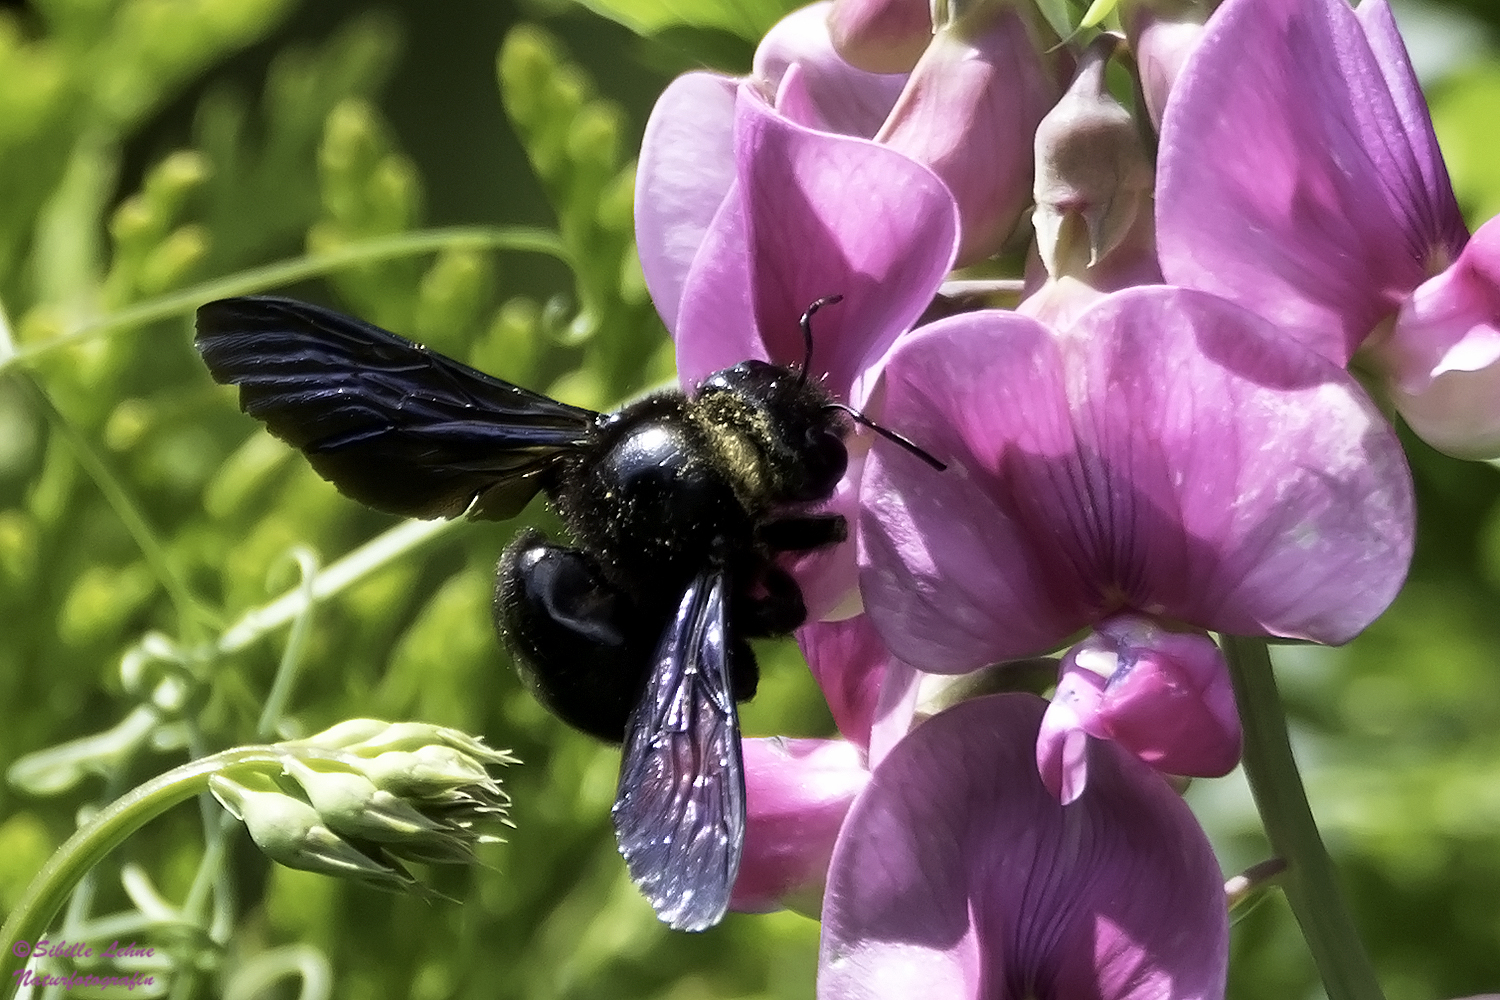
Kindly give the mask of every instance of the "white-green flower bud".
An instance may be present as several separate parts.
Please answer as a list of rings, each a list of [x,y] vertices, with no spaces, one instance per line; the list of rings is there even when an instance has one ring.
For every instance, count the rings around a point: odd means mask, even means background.
[[[306,802],[281,790],[271,778],[252,772],[245,777],[255,788],[220,774],[210,777],[209,788],[222,805],[245,824],[253,841],[271,859],[289,867],[365,881],[382,888],[400,890],[416,888],[415,880],[403,870],[377,860],[354,846],[327,827],[316,809]]]
[[[425,817],[409,804],[391,793],[379,788],[367,777],[351,770],[330,770],[336,766],[319,760],[315,767],[291,757],[286,764],[286,773],[294,779],[307,795],[312,806],[327,825],[338,833],[383,842],[447,833],[446,826]]]
[[[509,798],[486,765],[514,763],[515,758],[457,730],[417,723],[390,724],[379,720],[360,719],[342,723],[313,736],[272,746],[272,763],[263,756],[231,765],[210,779],[211,790],[234,815],[246,823],[253,839],[270,858],[292,867],[358,878],[384,888],[424,891],[396,859],[438,863],[472,862],[474,844],[500,840],[484,831],[497,823],[508,823]]]
[[[1079,68],[1069,90],[1042,122],[1036,133],[1035,211],[1033,217],[1039,253],[1052,278],[1081,277],[1134,235],[1138,226],[1150,227],[1154,171],[1132,115],[1108,93],[1104,74],[1119,40],[1106,35],[1092,43],[1081,56]]]

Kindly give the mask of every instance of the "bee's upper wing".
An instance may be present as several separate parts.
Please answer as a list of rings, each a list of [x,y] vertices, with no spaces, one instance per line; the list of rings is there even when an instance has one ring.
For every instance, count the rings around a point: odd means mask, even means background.
[[[506,383],[364,322],[316,306],[277,297],[227,298],[198,309],[196,344],[216,381],[238,385],[242,409],[266,423],[272,433],[303,451],[317,471],[351,497],[379,510],[414,517],[453,517],[471,508],[476,517],[513,517],[539,491],[542,472],[592,440],[598,415]]]
[[[746,822],[744,778],[737,715],[729,673],[730,645],[726,634],[724,574],[718,570],[701,573],[685,592],[677,612],[657,647],[644,693],[627,723],[618,795],[612,811],[620,848],[634,881],[665,923],[679,930],[702,930],[717,923],[726,911],[741,859]]]

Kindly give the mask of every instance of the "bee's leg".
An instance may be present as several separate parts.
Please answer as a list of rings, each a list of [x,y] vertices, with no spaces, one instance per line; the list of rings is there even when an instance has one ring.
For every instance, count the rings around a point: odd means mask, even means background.
[[[628,715],[639,698],[656,636],[645,636],[633,601],[605,578],[596,561],[586,552],[554,544],[534,529],[523,532],[506,548],[498,566],[494,613],[495,625],[515,658],[518,674],[545,707],[573,726],[609,741],[621,741]]]
[[[762,637],[787,635],[805,622],[806,608],[799,586],[789,573],[774,563],[767,561],[761,568],[759,575],[760,586],[754,591],[741,594],[734,608],[735,629],[741,634],[752,637]]]
[[[848,527],[845,517],[837,514],[791,516],[770,520],[760,525],[757,538],[772,552],[787,552],[808,551],[844,541],[848,536]]]
[[[735,636],[731,648],[730,671],[734,700],[744,701],[754,697],[758,687],[759,673],[758,663],[753,650],[744,637]]]

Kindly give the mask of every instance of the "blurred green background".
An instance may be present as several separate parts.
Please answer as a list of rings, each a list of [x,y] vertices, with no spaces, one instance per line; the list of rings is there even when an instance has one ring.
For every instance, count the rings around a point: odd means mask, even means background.
[[[334,303],[513,381],[600,409],[673,376],[670,347],[644,291],[631,240],[632,163],[652,100],[675,73],[701,65],[743,72],[757,36],[791,5],[768,0],[358,4],[331,0],[38,0],[0,5],[0,646],[0,858],[0,906],[8,910],[84,810],[193,755],[248,741],[287,644],[287,618],[259,626],[243,617],[299,585],[291,550],[305,545],[329,567],[394,525],[340,496],[235,408],[232,393],[212,385],[191,347],[191,310],[206,298],[273,289]],[[177,995],[296,995],[293,981],[256,993],[288,968],[327,976],[336,997],[811,997],[818,925],[797,915],[733,916],[702,936],[666,932],[625,878],[608,823],[618,754],[558,725],[521,690],[493,636],[489,613],[494,560],[516,526],[458,522],[364,574],[310,611],[284,734],[303,734],[355,715],[433,721],[484,735],[526,762],[507,774],[517,828],[472,871],[434,871],[434,885],[458,902],[422,902],[271,866],[233,830],[226,862],[204,864],[204,814],[183,805],[115,851],[74,909],[71,939],[135,938],[173,956]],[[1420,493],[1421,539],[1410,583],[1393,610],[1347,649],[1278,651],[1311,793],[1392,1000],[1429,1000],[1500,988],[1500,473],[1447,459],[1409,442]],[[1469,7],[1402,8],[1464,207],[1475,224],[1500,211],[1500,10],[1478,0]],[[1285,906],[1274,896],[1237,925],[1231,991],[1235,998],[1319,996],[1311,964]],[[833,726],[794,646],[762,645],[763,687],[742,718],[748,734],[827,735]],[[1246,793],[1236,777],[1197,785],[1190,796],[1231,873],[1266,855]]]

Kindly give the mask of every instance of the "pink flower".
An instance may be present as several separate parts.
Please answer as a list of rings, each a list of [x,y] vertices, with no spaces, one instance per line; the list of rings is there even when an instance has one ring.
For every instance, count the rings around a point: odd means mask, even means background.
[[[1226,662],[1211,638],[1200,632],[1170,632],[1146,617],[1122,614],[1101,622],[1090,636],[1073,647],[1062,660],[1056,691],[1043,719],[1037,745],[1038,768],[1044,783],[1065,805],[1081,795],[1087,780],[1088,741],[1092,738],[1112,740],[1156,770],[1175,775],[1214,777],[1225,775],[1239,763],[1241,729]]]
[[[820,1000],[965,1000],[969,998],[1094,997],[1104,1000],[1197,1000],[1224,996],[1228,933],[1222,878],[1208,843],[1188,809],[1160,777],[1109,743],[1089,747],[1091,778],[1087,790],[1065,807],[1043,787],[1030,760],[1044,703],[1031,695],[996,695],[962,703],[921,724],[882,761],[847,815],[832,856],[824,907],[818,990]]]
[[[860,581],[867,612],[894,655],[927,671],[956,673],[1056,648],[1078,631],[1126,610],[1211,631],[1343,643],[1368,625],[1397,594],[1411,555],[1414,501],[1402,450],[1383,417],[1343,369],[1290,340],[1259,318],[1219,298],[1182,289],[1142,287],[1108,295],[1065,329],[1053,330],[1027,316],[989,310],[941,320],[902,340],[884,362],[880,418],[915,438],[950,467],[941,474],[895,448],[871,451],[861,486]]]
[[[1157,197],[1158,246],[1167,281],[1212,292],[1252,309],[1337,363],[1372,368],[1412,428],[1437,447],[1464,458],[1500,456],[1500,267],[1500,226],[1486,224],[1471,239],[1463,222],[1414,73],[1385,0],[1365,0],[1355,12],[1342,0],[1228,0],[1214,15],[1173,90],[1162,126]]]

